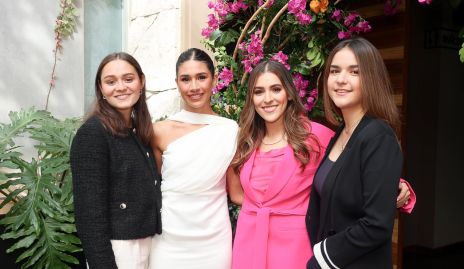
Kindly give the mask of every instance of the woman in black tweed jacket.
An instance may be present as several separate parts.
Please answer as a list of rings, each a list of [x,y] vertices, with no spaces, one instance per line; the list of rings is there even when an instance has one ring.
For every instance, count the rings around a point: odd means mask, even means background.
[[[160,179],[149,143],[153,133],[152,125],[145,99],[145,77],[138,62],[129,54],[121,52],[111,54],[103,59],[97,71],[95,82],[96,104],[89,117],[77,132],[71,147],[71,164],[73,179],[74,202],[77,231],[82,243],[89,268],[128,268],[132,269],[147,268],[152,236],[161,233],[160,211],[161,207]]]

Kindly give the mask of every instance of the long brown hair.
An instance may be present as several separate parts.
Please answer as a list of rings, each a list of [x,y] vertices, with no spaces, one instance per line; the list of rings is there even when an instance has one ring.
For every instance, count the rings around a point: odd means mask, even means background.
[[[335,125],[340,125],[335,116],[341,116],[341,112],[330,98],[328,94],[327,80],[330,74],[330,66],[336,53],[345,48],[349,48],[354,54],[358,64],[360,83],[362,95],[362,108],[366,111],[366,115],[384,120],[397,132],[400,124],[400,119],[398,110],[394,102],[392,88],[388,72],[381,56],[379,52],[370,42],[363,38],[359,37],[349,39],[344,40],[337,44],[328,57],[324,71],[323,79],[324,83],[324,90],[323,99],[326,118],[329,122]]]
[[[116,136],[125,137],[128,135],[127,130],[128,126],[124,122],[122,114],[113,107],[104,99],[101,90],[101,77],[103,68],[110,62],[116,60],[121,60],[125,61],[134,67],[140,80],[144,83],[145,76],[139,64],[135,58],[129,54],[124,52],[116,52],[108,55],[102,60],[97,70],[95,81],[95,92],[96,98],[94,106],[88,117],[95,116],[99,118],[107,130],[112,134]],[[149,145],[151,137],[153,136],[153,128],[148,108],[146,102],[146,93],[145,82],[143,86],[139,100],[134,104],[132,112],[132,123],[136,130],[137,135],[145,145]]]
[[[319,157],[320,149],[320,145],[317,139],[311,132],[311,125],[308,119],[304,115],[304,108],[301,100],[298,94],[291,75],[284,65],[278,62],[272,61],[264,61],[257,65],[250,74],[244,107],[241,113],[239,124],[240,128],[238,136],[238,143],[236,155],[231,165],[237,173],[251,154],[261,143],[266,131],[265,121],[255,110],[253,102],[253,95],[255,86],[258,78],[263,74],[269,72],[275,74],[279,79],[283,85],[289,99],[284,116],[284,129],[288,142],[293,149],[295,156],[301,163],[303,168],[310,160],[315,160]]]

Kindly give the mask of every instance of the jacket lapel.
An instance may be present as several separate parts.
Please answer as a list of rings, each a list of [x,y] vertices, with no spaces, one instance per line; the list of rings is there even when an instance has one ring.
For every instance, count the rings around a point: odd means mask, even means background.
[[[133,139],[136,143],[141,154],[148,164],[151,169],[150,168],[151,175],[152,173],[153,178],[157,179],[157,175],[156,170],[157,172],[156,162],[152,156],[153,153],[148,148],[144,146],[138,137],[131,131],[129,131],[129,134]]]
[[[256,152],[256,148],[252,153],[249,158],[244,164],[240,172],[240,180],[245,193],[247,193],[251,200],[255,201],[256,203],[256,197],[253,188],[251,187],[250,180],[251,173],[253,166],[255,158]]]
[[[336,183],[339,178],[339,174],[343,166],[345,160],[350,157],[350,153],[351,147],[361,131],[369,122],[369,118],[365,116],[364,117],[355,129],[347,144],[345,148],[338,158],[335,162],[332,168],[329,172],[323,186],[322,191],[322,198],[320,219],[320,223],[319,230],[323,229],[327,220],[328,213],[328,209],[332,200],[332,194]],[[323,161],[325,161],[333,147],[333,146],[340,135],[344,127],[344,123],[337,131],[335,135],[330,142],[325,155]]]
[[[276,174],[274,175],[269,183],[269,187],[266,193],[263,198],[264,201],[268,201],[275,197],[285,186],[296,171],[299,167],[299,162],[294,157],[294,152],[291,146],[288,145],[285,149],[284,154],[284,160],[280,164]]]

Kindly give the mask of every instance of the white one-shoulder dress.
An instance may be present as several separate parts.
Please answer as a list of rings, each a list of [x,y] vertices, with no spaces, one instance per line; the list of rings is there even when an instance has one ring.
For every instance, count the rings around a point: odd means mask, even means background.
[[[229,269],[231,265],[231,256],[232,246],[231,229],[228,212],[225,175],[236,149],[236,140],[238,128],[236,122],[219,116],[194,113],[183,110],[169,118],[169,120],[206,125],[179,138],[168,145],[162,156],[163,163],[161,168],[162,180],[161,188],[162,194],[162,234],[153,237],[150,258],[150,268],[157,269],[174,269],[179,268],[200,269]]]

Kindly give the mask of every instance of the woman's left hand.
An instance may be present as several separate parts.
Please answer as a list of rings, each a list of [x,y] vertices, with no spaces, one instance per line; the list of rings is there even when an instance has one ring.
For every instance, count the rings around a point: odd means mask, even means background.
[[[400,182],[399,185],[399,196],[398,194],[396,206],[398,208],[400,208],[407,204],[410,198],[410,191],[408,187],[405,182]]]

